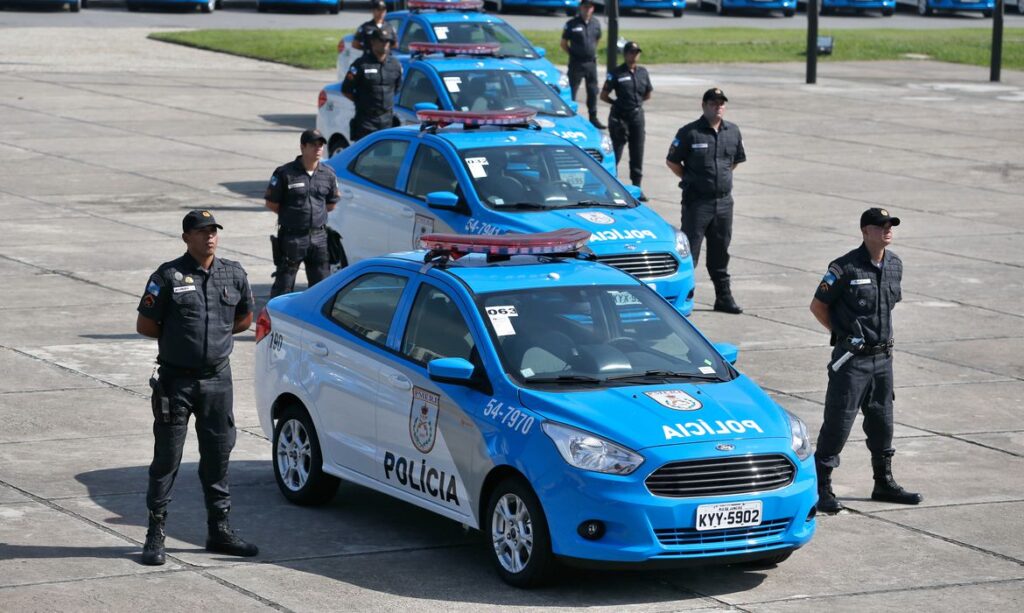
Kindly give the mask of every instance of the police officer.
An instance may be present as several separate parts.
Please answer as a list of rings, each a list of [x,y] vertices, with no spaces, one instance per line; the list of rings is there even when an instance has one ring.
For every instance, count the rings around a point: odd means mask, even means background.
[[[613,105],[609,117],[608,127],[616,158],[616,164],[622,160],[623,149],[628,140],[629,150],[629,171],[631,184],[641,186],[645,133],[645,122],[642,104],[651,98],[653,88],[646,68],[637,65],[638,57],[642,51],[637,43],[631,41],[626,43],[623,50],[625,62],[608,74],[600,96],[601,100]],[[612,92],[616,93],[614,101],[610,96]]]
[[[400,63],[389,54],[389,48],[393,40],[389,34],[379,29],[374,29],[368,36],[370,43],[370,51],[353,62],[342,84],[341,93],[355,103],[355,114],[350,124],[350,135],[352,143],[377,130],[393,127],[393,110],[394,96],[401,84],[402,70]]]
[[[707,238],[707,269],[714,286],[716,295],[713,310],[733,314],[742,314],[742,309],[732,296],[728,267],[733,218],[733,199],[731,194],[735,167],[746,160],[740,129],[734,124],[724,120],[725,106],[728,100],[720,88],[711,88],[704,93],[702,101],[702,117],[679,129],[669,148],[666,164],[681,180],[682,196],[681,229],[690,243],[694,266],[698,263],[702,242]]]
[[[864,414],[863,426],[872,458],[874,484],[871,499],[902,504],[918,504],[924,499],[920,494],[906,491],[895,482],[891,471],[894,391],[892,358],[893,338],[891,311],[901,299],[902,262],[898,256],[887,248],[893,241],[893,227],[900,225],[900,218],[891,216],[886,209],[870,208],[861,215],[860,223],[863,242],[859,247],[831,262],[811,302],[810,309],[817,321],[831,332],[832,358],[828,368],[828,385],[825,402],[824,419],[817,441],[815,460],[818,478],[818,510],[825,513],[836,513],[844,508],[831,489],[831,473],[840,463],[840,454],[846,442],[858,411]]]
[[[200,455],[199,470],[208,517],[207,550],[230,555],[256,556],[258,548],[233,534],[228,521],[230,500],[227,476],[229,456],[236,439],[231,371],[228,359],[233,347],[233,335],[250,329],[254,304],[246,273],[238,262],[215,257],[221,227],[208,210],[192,210],[182,220],[182,238],[188,249],[183,256],[161,265],[150,278],[138,308],[137,331],[144,336],[158,339],[158,379],[152,379],[155,445],[146,498],[150,523],[141,560],[146,565],[161,565],[165,563],[164,530],[170,494],[180,463],[190,415],[195,416]]]
[[[265,193],[265,207],[278,214],[278,247],[280,255],[271,292],[271,298],[293,291],[299,265],[304,263],[309,288],[330,275],[330,263],[326,231],[327,213],[334,209],[340,197],[336,175],[332,168],[320,162],[326,139],[314,128],[303,132],[300,137],[300,155],[291,162],[275,169]]]
[[[394,29],[390,23],[385,21],[387,13],[387,7],[384,0],[371,0],[370,5],[372,13],[372,18],[359,26],[354,35],[352,45],[356,49],[362,50],[367,54],[370,50],[370,44],[369,39],[375,29],[383,30],[393,42],[397,40],[397,35]]]
[[[568,74],[572,99],[576,101],[576,96],[581,80],[585,80],[586,90],[586,101],[590,122],[600,130],[608,127],[599,121],[597,113],[598,88],[597,81],[597,61],[596,56],[598,43],[602,35],[600,22],[593,17],[594,7],[593,0],[580,0],[578,14],[564,25],[560,46],[569,55]]]

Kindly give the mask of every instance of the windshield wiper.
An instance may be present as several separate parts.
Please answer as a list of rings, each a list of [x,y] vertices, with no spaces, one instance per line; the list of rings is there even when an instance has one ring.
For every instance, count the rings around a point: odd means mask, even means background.
[[[718,373],[704,373],[682,372],[663,370],[648,370],[643,373],[635,373],[608,377],[606,381],[619,381],[637,379],[647,379],[651,378],[664,379],[674,379],[678,378],[694,380],[711,381],[726,381]]]
[[[556,377],[539,377],[527,378],[525,382],[532,383],[547,383],[564,384],[583,383],[600,384],[605,380],[585,375],[560,375]]]
[[[620,204],[595,200],[585,200],[562,206],[557,208],[591,208],[600,207],[619,208],[628,207],[629,205],[625,203]]]
[[[496,204],[490,203],[494,208],[507,209],[545,210],[552,208],[543,204],[532,202],[518,202],[516,203],[510,203]]]

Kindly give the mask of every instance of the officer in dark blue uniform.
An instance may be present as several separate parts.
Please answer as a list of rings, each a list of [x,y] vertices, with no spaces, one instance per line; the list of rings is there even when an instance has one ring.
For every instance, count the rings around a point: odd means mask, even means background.
[[[158,339],[158,379],[153,377],[154,456],[150,469],[146,500],[149,511],[149,527],[141,561],[151,566],[165,563],[164,530],[170,494],[179,467],[190,415],[195,416],[200,455],[199,471],[208,515],[207,550],[231,555],[256,556],[259,549],[232,533],[228,520],[230,501],[227,475],[229,456],[236,439],[231,371],[228,359],[233,347],[233,334],[247,331],[252,321],[253,299],[245,271],[238,262],[215,257],[220,226],[208,210],[193,210],[184,217],[182,238],[188,247],[185,255],[161,265],[150,278],[138,308],[137,331],[144,336]]]
[[[640,186],[642,179],[642,170],[645,136],[645,120],[642,104],[651,98],[653,89],[647,69],[637,64],[638,58],[642,51],[637,43],[631,41],[626,43],[623,50],[625,62],[608,74],[600,96],[601,100],[612,105],[608,121],[609,134],[613,144],[617,165],[621,160],[624,147],[628,141],[630,158],[629,163],[630,180],[633,185]],[[614,92],[615,96],[614,101],[610,94]]]
[[[834,347],[828,369],[828,380],[823,423],[818,437],[815,458],[818,477],[819,510],[826,513],[836,513],[844,508],[831,489],[831,473],[840,463],[840,454],[847,440],[858,411],[863,412],[867,446],[871,452],[874,483],[871,499],[902,504],[918,504],[924,499],[920,494],[906,491],[895,482],[891,469],[891,459],[895,451],[893,447],[893,408],[894,392],[892,359],[893,337],[891,311],[902,298],[901,283],[903,269],[901,259],[887,248],[893,240],[893,227],[900,224],[900,218],[891,216],[886,209],[870,208],[862,214],[860,222],[863,239],[862,245],[830,263],[810,305],[813,315],[831,334],[831,343]]]
[[[299,266],[304,263],[309,288],[330,275],[330,261],[326,228],[328,212],[333,210],[340,198],[336,175],[333,169],[320,161],[325,143],[324,137],[315,129],[303,131],[300,137],[300,156],[291,162],[275,169],[265,193],[265,206],[278,215],[278,243],[279,254],[271,298],[293,291]]]
[[[586,91],[586,104],[591,124],[600,129],[608,128],[599,119],[597,113],[598,88],[597,79],[597,47],[602,34],[600,22],[593,17],[594,7],[593,0],[580,0],[578,14],[567,22],[563,29],[560,46],[569,55],[568,68],[568,76],[572,99],[576,101],[576,95],[581,81],[585,81]]]
[[[377,28],[369,33],[370,51],[353,62],[342,83],[341,92],[347,98],[353,101],[355,108],[355,113],[350,123],[350,135],[352,143],[377,130],[394,127],[393,107],[395,94],[401,85],[402,73],[401,63],[389,54],[390,45],[394,42],[393,36]]]
[[[681,179],[682,197],[681,228],[690,244],[694,267],[698,264],[702,242],[707,238],[706,266],[716,292],[713,310],[734,314],[742,314],[742,309],[733,298],[728,267],[733,221],[733,199],[731,195],[734,168],[746,160],[742,137],[737,125],[724,120],[725,105],[728,100],[720,88],[710,88],[704,94],[702,100],[702,117],[680,128],[670,146],[666,160],[667,166]]]
[[[384,0],[371,0],[370,5],[372,13],[372,18],[359,26],[354,35],[352,45],[356,49],[364,50],[364,54],[370,52],[370,39],[373,35],[374,30],[377,29],[384,31],[392,41],[397,41],[397,35],[391,24],[385,20],[387,13],[387,7]]]

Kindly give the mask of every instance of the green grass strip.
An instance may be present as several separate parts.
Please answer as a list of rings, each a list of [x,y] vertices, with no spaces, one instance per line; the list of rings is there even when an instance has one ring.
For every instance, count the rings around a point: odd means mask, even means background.
[[[641,61],[645,64],[674,63],[788,62],[803,60],[806,41],[806,31],[797,29],[708,28],[698,29],[623,31],[622,37],[640,42],[644,50]],[[845,61],[900,60],[911,54],[942,61],[982,66],[988,66],[990,59],[991,30],[979,28],[963,29],[908,30],[886,29],[823,29],[819,34],[834,36],[834,54],[820,57],[822,62]],[[152,33],[152,39],[311,69],[326,69],[335,67],[337,39],[348,32],[335,29],[298,29],[294,30],[207,30]],[[1003,67],[1009,69],[1024,69],[1024,28],[1006,28],[1004,32]],[[524,31],[524,35],[539,46],[545,47],[552,62],[563,65],[568,60],[559,47],[560,31]]]

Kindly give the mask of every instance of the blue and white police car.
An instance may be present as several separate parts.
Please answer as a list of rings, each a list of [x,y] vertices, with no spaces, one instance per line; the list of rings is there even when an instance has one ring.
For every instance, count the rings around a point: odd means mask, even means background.
[[[896,0],[819,0],[818,7],[819,14],[826,15],[830,15],[842,11],[855,11],[859,13],[870,10],[880,12],[882,16],[888,17],[894,14],[896,4]]]
[[[639,188],[624,186],[593,157],[564,138],[539,130],[533,120],[535,113],[530,109],[477,112],[419,110],[421,124],[374,132],[325,162],[337,172],[341,198],[328,223],[342,235],[345,259],[351,264],[376,255],[414,248],[422,233],[439,232],[479,234],[530,233],[571,227],[582,228],[591,233],[590,247],[600,260],[634,274],[673,303],[685,315],[693,306],[693,265],[686,236],[664,221],[655,211],[638,202]]]
[[[10,8],[20,8],[24,7],[39,8],[50,8],[58,10],[65,10],[69,12],[78,12],[82,9],[87,7],[87,0],[0,0],[0,10],[4,10]]]
[[[718,15],[725,15],[737,9],[747,11],[766,12],[779,11],[786,17],[794,17],[797,7],[797,0],[699,0],[698,6],[702,7],[706,4],[710,4]]]
[[[398,37],[398,46],[391,51],[406,69],[411,56],[410,43],[457,43],[468,44],[497,43],[500,47],[499,55],[517,61],[545,82],[555,87],[565,100],[571,99],[568,80],[545,56],[545,48],[534,46],[516,29],[499,17],[481,12],[483,4],[480,0],[410,0],[406,3],[410,10],[388,13],[385,19],[394,29]],[[338,44],[337,71],[339,81],[343,80],[350,64],[364,52],[351,46],[353,35],[342,37]]]
[[[633,9],[641,9],[649,11],[662,10],[671,10],[673,17],[679,18],[683,17],[686,6],[686,0],[620,0],[619,5],[620,9],[632,10]],[[603,4],[603,2],[598,2],[598,4]]]
[[[499,47],[496,43],[475,45],[471,44],[414,43],[410,46],[417,54],[407,66],[400,91],[395,94],[395,116],[404,124],[419,123],[415,112],[426,109],[437,109],[471,111],[501,110],[518,107],[532,108],[538,114],[535,120],[542,129],[563,137],[582,148],[604,165],[612,175],[616,172],[615,158],[610,138],[576,113],[576,103],[567,103],[550,87],[516,61],[493,58]],[[350,143],[350,121],[354,114],[354,104],[341,94],[341,82],[324,86],[318,97],[317,129],[328,139],[327,153],[329,157]]]
[[[579,565],[650,566],[745,562],[776,565],[811,539],[815,529],[816,478],[807,427],[734,367],[736,347],[711,343],[671,305],[636,278],[582,255],[588,232],[564,230],[540,235],[492,236],[427,235],[421,239],[428,249],[369,259],[339,272],[306,291],[274,298],[257,320],[254,383],[260,425],[272,441],[272,465],[282,495],[298,504],[320,504],[333,497],[340,477],[481,530],[499,575],[514,586],[544,583],[559,561]]]
[[[991,17],[995,9],[995,0],[897,0],[899,3],[916,7],[918,14],[922,16],[931,16],[941,12],[980,12],[983,17]],[[1018,12],[1023,12],[1020,7],[1020,0],[1018,0]]]
[[[256,8],[258,12],[267,12],[274,9],[295,9],[318,10],[325,11],[331,14],[338,14],[343,6],[345,0],[256,0]]]
[[[168,8],[172,7],[193,8],[205,13],[211,13],[216,9],[221,8],[221,0],[125,0],[125,7],[130,11],[137,11],[145,7],[161,7]]]

